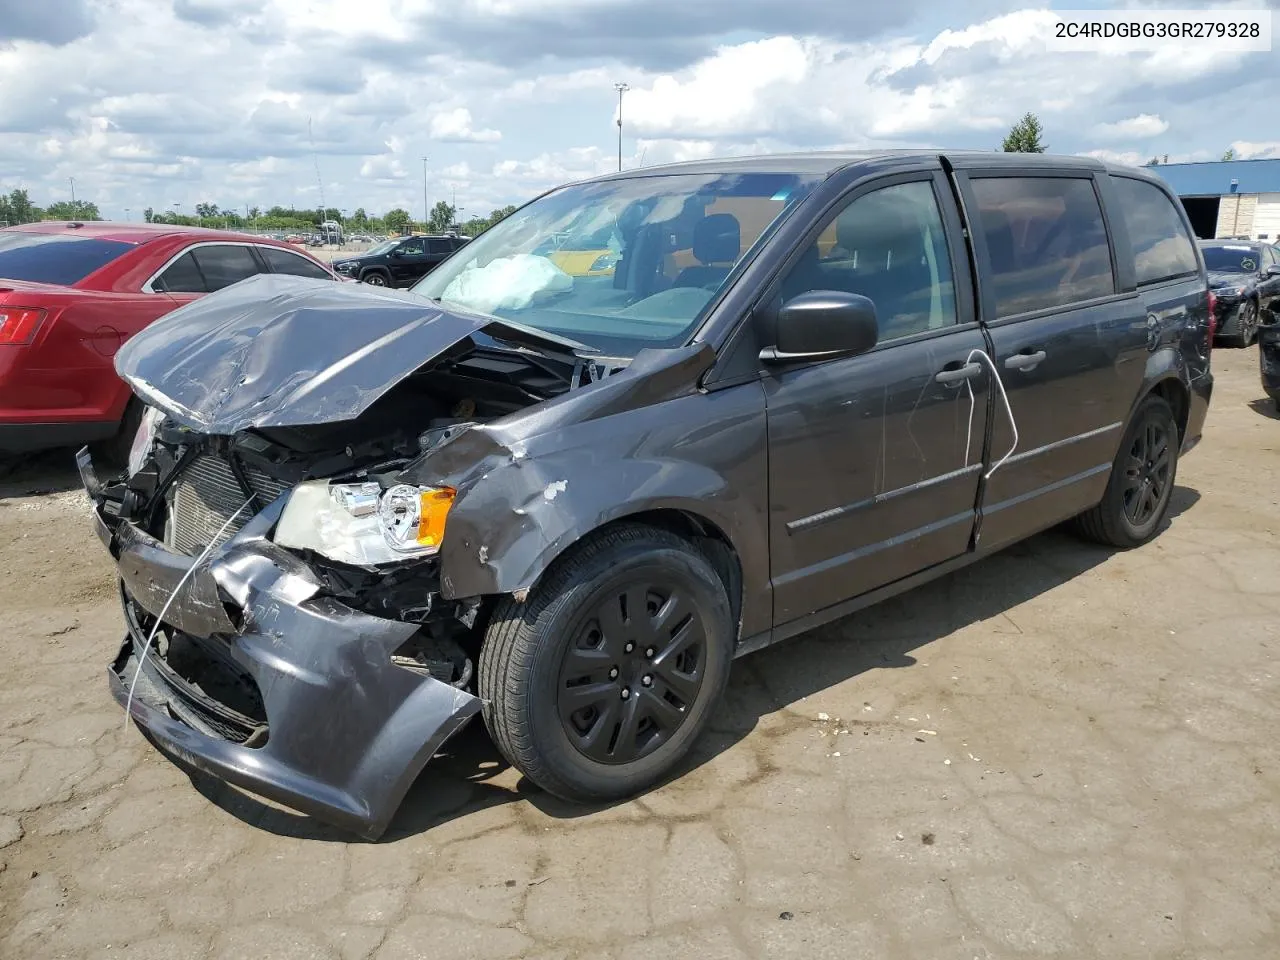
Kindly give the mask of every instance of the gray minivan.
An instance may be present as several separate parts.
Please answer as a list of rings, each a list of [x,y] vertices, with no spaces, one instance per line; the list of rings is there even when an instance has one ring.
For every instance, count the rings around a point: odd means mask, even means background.
[[[1099,542],[1130,548],[1155,536],[1167,511],[1179,456],[1199,439],[1211,393],[1211,322],[1204,266],[1177,198],[1148,171],[1068,157],[991,153],[896,152],[757,157],[645,168],[551,190],[494,226],[406,292],[268,276],[244,282],[170,314],[124,345],[116,366],[148,407],[124,475],[101,475],[85,451],[79,456],[99,535],[118,562],[127,635],[109,673],[113,692],[155,743],[197,769],[372,837],[383,832],[413,779],[446,739],[479,712],[502,754],[534,783],[562,797],[593,803],[633,795],[669,776],[703,728],[736,657],[946,573],[1066,519]],[[602,251],[587,275],[570,275],[540,252],[549,237]]]

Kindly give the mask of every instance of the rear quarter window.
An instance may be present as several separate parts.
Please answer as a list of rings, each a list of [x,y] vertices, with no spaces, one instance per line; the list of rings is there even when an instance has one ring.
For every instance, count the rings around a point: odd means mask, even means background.
[[[1199,266],[1193,242],[1178,211],[1165,193],[1153,184],[1129,178],[1112,176],[1113,182],[1134,254],[1137,281],[1140,285],[1198,272]]]
[[[1114,293],[1114,281],[1109,244],[1100,204],[1091,178],[1049,177],[981,177],[971,180],[978,207],[977,218],[987,246],[991,271],[985,282],[994,288],[997,318],[1073,304]]]
[[[257,249],[266,261],[274,273],[329,280],[333,278],[323,268],[302,256],[279,248],[262,246]]]
[[[0,230],[0,278],[58,285],[74,285],[97,270],[135,248],[135,244],[69,234],[50,234]]]

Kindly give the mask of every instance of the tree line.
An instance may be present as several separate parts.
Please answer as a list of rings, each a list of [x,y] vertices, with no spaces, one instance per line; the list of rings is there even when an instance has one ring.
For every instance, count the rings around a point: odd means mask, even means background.
[[[415,221],[404,208],[394,208],[380,215],[370,215],[362,206],[345,218],[339,208],[315,209],[275,206],[263,209],[257,206],[220,208],[216,203],[204,202],[195,205],[193,214],[147,207],[141,212],[144,222],[225,229],[313,233],[318,231],[323,221],[341,222],[347,234],[405,234],[414,232],[443,233],[455,228],[469,236],[475,236],[514,211],[517,206],[511,205],[494,210],[486,217],[475,216],[457,224],[455,205],[441,201],[436,203],[426,221]],[[103,220],[96,203],[84,200],[59,201],[42,208],[32,202],[27,190],[16,189],[7,194],[0,193],[0,225],[14,225],[48,220],[75,221]]]

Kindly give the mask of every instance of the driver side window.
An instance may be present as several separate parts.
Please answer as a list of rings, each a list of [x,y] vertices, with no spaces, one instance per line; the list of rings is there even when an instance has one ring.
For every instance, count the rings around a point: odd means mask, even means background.
[[[423,255],[425,251],[424,242],[421,238],[410,240],[401,244],[398,250],[403,256],[418,256]]]
[[[931,182],[921,181],[885,187],[858,197],[838,212],[782,283],[783,302],[808,291],[829,290],[866,296],[875,304],[880,342],[953,325],[957,322],[954,286],[943,223]]]

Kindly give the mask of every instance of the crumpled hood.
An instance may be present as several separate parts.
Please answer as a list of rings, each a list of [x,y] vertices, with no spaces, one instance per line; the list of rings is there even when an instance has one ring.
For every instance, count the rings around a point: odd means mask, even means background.
[[[145,401],[166,411],[173,419],[203,433],[228,435],[252,427],[278,427],[340,422],[356,418],[410,373],[477,331],[568,352],[573,343],[494,318],[448,310],[413,294],[337,282],[280,275],[258,275],[187,305],[156,321],[128,341],[115,356],[115,369]]]

